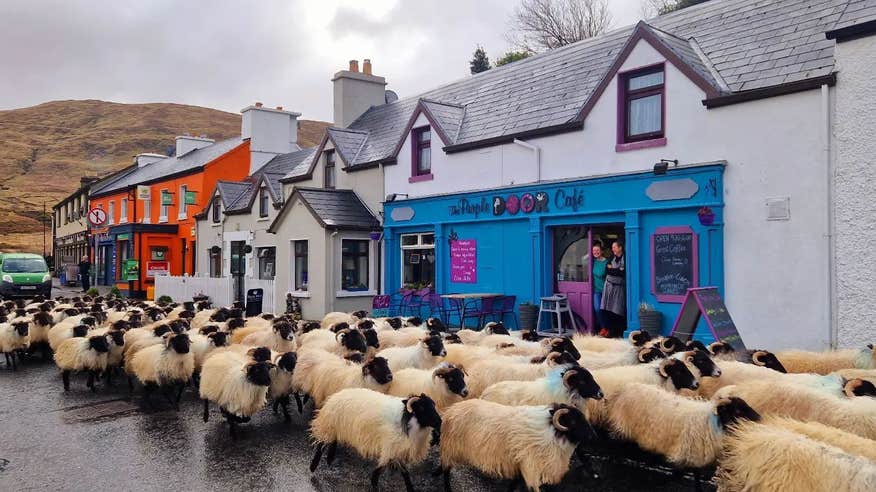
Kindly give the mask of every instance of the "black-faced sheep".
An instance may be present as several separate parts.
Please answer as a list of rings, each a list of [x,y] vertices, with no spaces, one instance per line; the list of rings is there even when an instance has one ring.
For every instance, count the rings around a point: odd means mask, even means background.
[[[568,470],[571,457],[578,444],[592,439],[595,434],[586,417],[576,408],[561,404],[545,406],[508,406],[482,400],[469,400],[452,405],[443,415],[440,448],[440,458],[444,476],[445,490],[450,490],[450,472],[453,467],[471,466],[492,477],[513,480],[512,489],[521,479],[530,490],[538,490],[541,485],[559,483]]]
[[[714,356],[716,360],[736,361],[768,368],[781,373],[788,372],[773,352],[760,349],[752,349],[741,351],[736,351],[733,347],[726,343],[721,341],[717,341],[712,343],[707,347],[707,351]]]
[[[843,369],[876,369],[876,346],[869,344],[866,349],[851,349],[820,352],[813,352],[798,350],[789,350],[777,352],[776,356],[789,373],[815,373],[824,375]]]
[[[88,371],[88,381],[87,385],[92,391],[96,391],[95,380],[99,373],[107,369],[107,357],[110,347],[106,336],[98,335],[89,337],[76,337],[67,339],[60,344],[55,352],[54,358],[57,365],[62,372],[62,378],[65,392],[69,390],[70,384],[70,374],[74,372]]]
[[[272,352],[272,361],[275,365],[276,369],[271,378],[271,382],[268,395],[273,401],[273,411],[275,415],[281,407],[286,422],[291,422],[291,417],[288,410],[288,406],[290,402],[290,396],[294,395],[297,403],[299,413],[303,412],[303,407],[300,397],[294,384],[294,371],[297,364],[297,353],[291,351],[286,353]]]
[[[285,322],[274,323],[270,329],[253,332],[242,339],[241,344],[253,346],[266,346],[275,351],[282,352],[286,352],[293,351],[298,347],[295,339],[293,326],[289,323]]]
[[[171,402],[177,407],[183,391],[191,379],[194,372],[194,355],[190,349],[190,337],[186,334],[167,333],[164,337],[164,344],[148,346],[136,353],[130,361],[126,361],[126,370],[129,375],[129,386],[133,388],[131,376],[135,376],[143,385],[148,396],[154,388],[177,388],[176,398]]]
[[[561,353],[550,353],[542,363],[509,363],[505,357],[489,357],[474,363],[467,369],[470,376],[468,380],[469,392],[472,397],[478,398],[487,387],[502,381],[531,381],[542,377],[554,368],[561,367],[571,367],[577,365],[576,358],[567,352]]]
[[[371,488],[376,491],[380,476],[385,467],[393,465],[400,469],[408,491],[414,491],[407,467],[423,461],[428,454],[431,432],[440,430],[442,421],[432,400],[424,394],[403,398],[391,396],[360,388],[343,390],[329,397],[311,424],[311,433],[318,446],[310,467],[314,472],[320,462],[324,446],[328,446],[327,461],[330,465],[333,460],[337,444],[348,446],[364,458],[378,462],[371,476]]]
[[[447,407],[467,397],[469,393],[467,388],[463,369],[448,363],[441,363],[434,370],[409,368],[400,370],[393,373],[393,379],[386,393],[393,396],[405,397],[415,394],[425,394],[433,400],[439,412],[443,411]]]
[[[622,351],[618,350],[602,352],[582,352],[581,356],[579,360],[579,364],[590,369],[599,369],[620,366],[649,363],[667,356],[658,347],[638,347],[630,346]]]
[[[17,370],[16,357],[20,360],[24,351],[29,345],[29,338],[28,336],[30,323],[26,321],[14,321],[10,323],[0,323],[0,351],[4,354],[7,367]]]
[[[635,330],[630,333],[627,340],[608,338],[592,335],[577,334],[572,337],[572,343],[581,351],[599,352],[614,351],[625,351],[629,349],[630,345],[641,347],[653,338],[646,330]]]
[[[393,347],[382,350],[376,355],[385,358],[389,364],[390,370],[395,371],[407,368],[417,368],[424,369],[436,366],[446,354],[442,339],[439,335],[431,335],[421,340],[417,345],[406,347]]]
[[[258,361],[234,351],[217,351],[207,358],[202,369],[199,393],[204,402],[203,419],[206,423],[209,419],[209,405],[211,401],[216,403],[229,424],[232,438],[237,438],[237,424],[248,422],[254,414],[264,407],[271,382],[274,365],[267,361]]]
[[[554,403],[562,403],[575,405],[582,399],[602,399],[604,395],[588,370],[582,367],[572,367],[570,368],[558,368],[549,372],[546,376],[533,381],[503,381],[486,388],[482,394],[481,399],[507,405],[544,405]]]
[[[385,392],[394,378],[385,358],[377,357],[366,361],[362,366],[346,360],[332,353],[317,349],[301,349],[299,353],[296,368],[293,377],[293,385],[312,397],[318,409],[329,396],[344,389],[351,388],[366,388],[381,392]]]
[[[33,353],[39,350],[44,360],[48,360],[50,353],[50,348],[48,340],[48,334],[54,323],[53,319],[50,313],[42,310],[33,315],[29,327],[29,343],[28,352]]]
[[[73,337],[72,328],[79,325],[85,325],[90,328],[94,328],[96,324],[96,319],[92,316],[74,316],[54,325],[49,331],[48,337],[50,347],[55,352],[62,341]]]

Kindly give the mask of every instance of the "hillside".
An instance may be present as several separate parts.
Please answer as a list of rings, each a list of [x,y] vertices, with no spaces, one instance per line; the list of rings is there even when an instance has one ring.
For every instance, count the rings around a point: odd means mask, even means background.
[[[44,202],[50,214],[51,206],[78,188],[80,176],[89,175],[101,176],[130,164],[133,155],[143,152],[166,153],[174,144],[174,137],[182,134],[203,135],[218,140],[240,135],[240,115],[203,107],[164,103],[144,104],[124,104],[92,100],[51,101],[28,108],[0,111],[0,236],[0,251],[19,250],[42,252],[42,227],[40,220]],[[327,122],[300,120],[299,144],[303,146],[318,145]],[[47,232],[51,243],[51,226]]]

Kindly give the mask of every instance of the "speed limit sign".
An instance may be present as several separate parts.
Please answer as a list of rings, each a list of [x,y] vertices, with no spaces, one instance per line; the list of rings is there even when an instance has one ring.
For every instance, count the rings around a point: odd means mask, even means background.
[[[89,211],[88,216],[88,220],[91,225],[96,226],[100,226],[106,223],[107,219],[107,214],[103,209],[99,208],[94,208]]]

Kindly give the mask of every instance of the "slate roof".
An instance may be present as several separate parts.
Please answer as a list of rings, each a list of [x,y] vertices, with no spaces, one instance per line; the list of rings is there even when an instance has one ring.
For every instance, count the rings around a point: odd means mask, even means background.
[[[268,232],[274,232],[277,225],[282,221],[285,210],[295,202],[294,197],[299,197],[304,204],[323,227],[333,229],[362,230],[371,230],[380,229],[380,222],[362,201],[354,191],[346,189],[330,189],[303,187],[295,187],[289,200],[284,204],[284,208],[269,228]]]
[[[222,201],[224,209],[229,209],[236,203],[243,194],[245,194],[250,187],[250,183],[246,182],[240,182],[222,181],[218,181],[216,186]]]
[[[91,189],[90,195],[95,196],[123,190],[135,185],[147,183],[165,178],[169,176],[195,170],[230,151],[245,142],[238,137],[221,141],[200,149],[191,151],[181,156],[172,156],[155,162],[125,174],[116,179],[103,183],[98,187]]]
[[[820,83],[834,72],[833,50],[835,42],[824,37],[846,15],[858,22],[876,16],[872,8],[874,0],[713,0],[547,52],[450,83],[416,96],[370,108],[344,130],[328,129],[344,160],[355,154],[354,160],[345,162],[351,168],[394,160],[416,110],[424,107],[434,121],[451,140],[448,151],[509,140],[517,136],[532,136],[581,127],[587,109],[599,96],[629,41],[645,33],[678,59],[688,71],[705,82],[707,99],[738,95],[787,85],[801,91],[800,81]]]
[[[836,24],[831,30],[838,30],[876,19],[876,0],[850,0],[847,5]]]

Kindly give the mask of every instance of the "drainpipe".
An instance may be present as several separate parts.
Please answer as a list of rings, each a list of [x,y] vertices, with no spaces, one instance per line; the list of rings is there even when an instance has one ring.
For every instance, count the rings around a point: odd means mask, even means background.
[[[331,253],[330,256],[330,268],[331,272],[329,285],[330,289],[329,294],[330,304],[328,312],[334,312],[335,302],[338,289],[335,288],[334,283],[336,280],[336,271],[335,252],[336,250],[334,241],[339,231],[334,231],[330,236],[330,245],[329,249]]]
[[[829,250],[828,257],[828,299],[830,343],[831,348],[836,348],[838,344],[838,317],[836,283],[836,234],[834,189],[835,185],[835,164],[831,156],[831,145],[832,129],[829,85],[823,84],[821,88],[821,95],[824,139],[823,146],[823,152],[827,173],[827,198],[828,246]]]
[[[540,148],[532,144],[519,139],[514,138],[513,143],[521,146],[534,152],[534,155],[536,167],[536,182],[541,182],[541,171]]]

